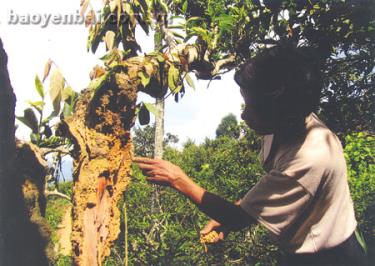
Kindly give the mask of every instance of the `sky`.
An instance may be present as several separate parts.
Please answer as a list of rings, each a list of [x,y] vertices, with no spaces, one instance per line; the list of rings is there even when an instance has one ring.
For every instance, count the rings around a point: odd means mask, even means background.
[[[90,81],[89,73],[96,64],[101,64],[100,58],[105,52],[103,46],[99,48],[97,54],[93,54],[87,51],[86,45],[88,33],[88,29],[77,20],[80,0],[35,0],[31,1],[17,0],[0,0],[0,35],[8,56],[8,68],[11,82],[17,98],[16,115],[22,115],[25,108],[27,100],[38,100],[38,96],[34,88],[35,75],[43,76],[44,66],[50,57],[59,67],[69,84],[77,91],[87,87]],[[200,144],[206,137],[213,138],[217,127],[223,117],[231,112],[239,118],[242,99],[238,87],[233,80],[233,72],[229,72],[220,80],[211,82],[209,88],[207,88],[208,81],[197,81],[193,73],[189,74],[195,80],[196,90],[187,87],[185,97],[176,104],[171,96],[167,99],[165,113],[165,131],[177,135],[180,140],[180,145],[189,138]],[[151,52],[153,47],[153,40],[152,35],[146,36],[142,30],[136,30],[136,37],[142,48],[144,53]],[[71,17],[73,22],[71,25],[53,24],[53,18],[58,15]],[[28,140],[29,132],[26,127],[20,125],[16,133],[16,137]],[[152,98],[140,93],[138,101],[155,102]],[[100,10],[101,0],[92,0],[95,12]],[[47,80],[43,86],[48,90],[49,84]]]

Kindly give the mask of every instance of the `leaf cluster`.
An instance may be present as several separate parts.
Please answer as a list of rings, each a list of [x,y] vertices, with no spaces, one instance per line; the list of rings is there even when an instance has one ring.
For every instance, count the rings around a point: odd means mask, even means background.
[[[44,82],[49,76],[51,69],[54,64],[53,60],[47,60],[43,80],[42,82],[38,75],[35,76],[35,89],[40,99],[36,101],[27,101],[29,107],[23,111],[23,116],[17,116],[18,120],[31,129],[30,139],[32,143],[40,147],[47,148],[55,148],[69,144],[62,138],[54,135],[53,122],[57,120],[62,119],[71,115],[74,109],[75,104],[78,98],[78,93],[73,90],[66,81],[57,65],[50,76],[50,84],[48,93],[50,97],[50,102],[46,97],[47,91],[44,86]],[[47,105],[52,102],[52,112],[46,116]]]

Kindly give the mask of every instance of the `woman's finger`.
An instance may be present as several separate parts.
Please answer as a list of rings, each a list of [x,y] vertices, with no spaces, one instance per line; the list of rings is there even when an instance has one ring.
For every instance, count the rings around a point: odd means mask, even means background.
[[[139,163],[138,164],[139,168],[142,170],[150,170],[155,168],[155,166],[151,164]]]
[[[161,172],[159,170],[151,169],[153,170],[145,171],[145,175],[150,177],[154,177],[158,175],[161,175]]]
[[[137,163],[150,164],[154,164],[158,162],[154,159],[143,157],[135,157],[133,160],[133,162]]]

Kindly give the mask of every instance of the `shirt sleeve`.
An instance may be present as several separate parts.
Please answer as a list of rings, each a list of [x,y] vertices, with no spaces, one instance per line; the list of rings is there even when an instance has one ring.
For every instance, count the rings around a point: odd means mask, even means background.
[[[277,236],[280,236],[288,227],[294,223],[298,216],[307,206],[312,197],[312,195],[300,184],[295,176],[290,176],[278,170],[272,170],[266,175],[241,199],[240,206],[251,216]]]

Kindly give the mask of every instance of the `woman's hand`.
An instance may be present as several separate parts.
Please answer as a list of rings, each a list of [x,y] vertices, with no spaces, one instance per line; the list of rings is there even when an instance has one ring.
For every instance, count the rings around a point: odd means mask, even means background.
[[[219,234],[218,235],[214,240],[213,238],[212,243],[216,243],[223,240],[227,234],[228,232],[220,223],[212,219],[206,224],[206,225],[200,232],[201,236],[205,237],[204,236],[209,234],[210,232],[215,231]]]
[[[177,183],[189,179],[185,173],[181,169],[181,168],[167,161],[159,159],[154,159],[138,157],[133,160],[133,162],[137,163],[140,168],[145,176],[147,176],[147,181],[157,184],[166,186],[170,186],[176,189]]]

